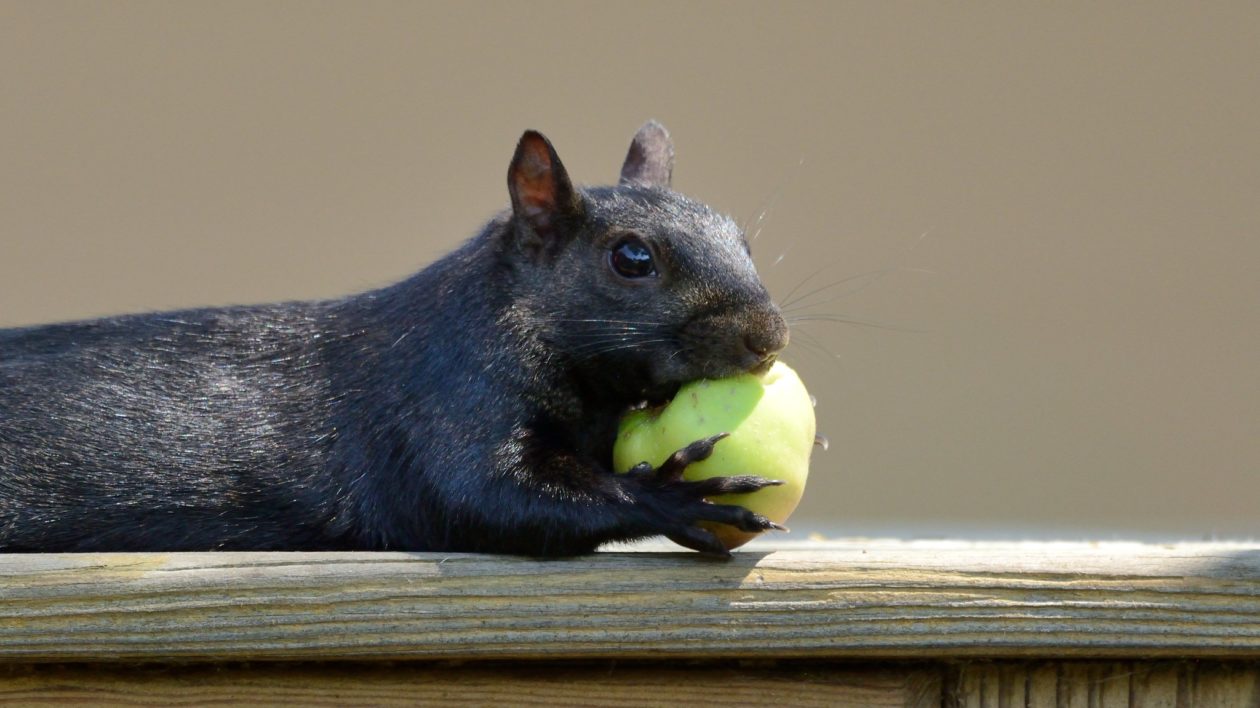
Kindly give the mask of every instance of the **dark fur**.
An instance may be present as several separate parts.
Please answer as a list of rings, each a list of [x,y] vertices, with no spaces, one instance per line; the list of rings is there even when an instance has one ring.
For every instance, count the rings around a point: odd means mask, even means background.
[[[651,123],[637,135],[618,186],[576,190],[546,139],[527,132],[508,173],[513,206],[457,250],[401,284],[339,300],[149,314],[0,331],[0,551],[409,549],[506,552],[539,555],[584,553],[607,541],[665,534],[699,550],[721,552],[694,521],[710,518],[760,530],[766,520],[735,508],[703,503],[696,487],[663,472],[614,475],[609,471],[616,421],[630,403],[669,395],[681,382],[764,366],[786,342],[786,327],[753,270],[743,235],[731,221],[667,188],[673,150],[663,129]],[[654,247],[661,274],[648,282],[620,279],[608,266],[608,251],[624,233],[636,233]]]

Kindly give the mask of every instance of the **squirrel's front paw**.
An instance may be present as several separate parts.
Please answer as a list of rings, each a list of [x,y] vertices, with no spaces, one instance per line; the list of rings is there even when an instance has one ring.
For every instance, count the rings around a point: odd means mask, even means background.
[[[787,529],[763,516],[738,505],[718,504],[708,501],[707,496],[748,493],[767,487],[780,485],[784,482],[750,475],[713,477],[689,482],[682,477],[687,465],[709,458],[717,443],[729,434],[722,433],[692,443],[672,454],[665,462],[654,468],[648,462],[640,463],[627,473],[641,493],[637,500],[652,507],[654,525],[660,526],[654,531],[685,547],[713,556],[728,558],[730,554],[713,533],[696,525],[700,520],[727,524],[748,532]]]

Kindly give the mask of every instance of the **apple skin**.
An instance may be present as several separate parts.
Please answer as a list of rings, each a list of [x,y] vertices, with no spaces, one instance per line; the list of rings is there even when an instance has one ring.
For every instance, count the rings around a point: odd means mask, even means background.
[[[657,467],[676,451],[693,442],[723,432],[731,435],[717,443],[710,458],[686,466],[683,478],[694,481],[716,476],[755,475],[784,482],[781,486],[769,487],[747,494],[713,496],[712,502],[741,505],[778,523],[784,522],[797,506],[803,494],[815,439],[816,425],[812,401],[798,375],[784,363],[778,361],[764,375],[744,374],[716,380],[699,380],[683,385],[673,400],[663,406],[629,412],[621,420],[613,454],[614,469],[622,473],[645,461]],[[700,524],[715,534],[728,550],[744,544],[757,535],[723,524],[705,522]]]

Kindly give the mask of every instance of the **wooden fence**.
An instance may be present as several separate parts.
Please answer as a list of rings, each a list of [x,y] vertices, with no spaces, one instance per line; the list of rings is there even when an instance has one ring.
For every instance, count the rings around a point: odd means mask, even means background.
[[[847,541],[738,552],[730,563],[665,551],[614,552],[555,562],[496,556],[393,553],[243,553],[0,555],[0,701],[193,704],[233,702],[319,705],[419,703],[609,705],[903,705],[1031,706],[1260,705],[1260,546],[1233,544],[1082,544]]]

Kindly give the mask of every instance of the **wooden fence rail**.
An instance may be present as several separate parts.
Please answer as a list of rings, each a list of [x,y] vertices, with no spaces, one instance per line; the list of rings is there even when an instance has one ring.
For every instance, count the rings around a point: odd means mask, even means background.
[[[273,700],[310,703],[310,694],[393,699],[448,696],[467,706],[473,685],[488,702],[531,696],[548,703],[565,691],[628,704],[650,702],[652,686],[680,705],[724,692],[748,697],[775,685],[806,705],[975,705],[1038,705],[1039,696],[1105,689],[1119,696],[1173,696],[1171,705],[1192,705],[1194,695],[1227,695],[1260,705],[1255,659],[1260,659],[1260,546],[1215,543],[1162,545],[849,541],[745,551],[726,563],[673,552],[617,552],[559,561],[457,554],[363,553],[239,553],[0,555],[0,700],[79,690],[101,697],[145,687],[150,700],[169,703],[180,695],[249,697],[241,686],[267,686]]]

